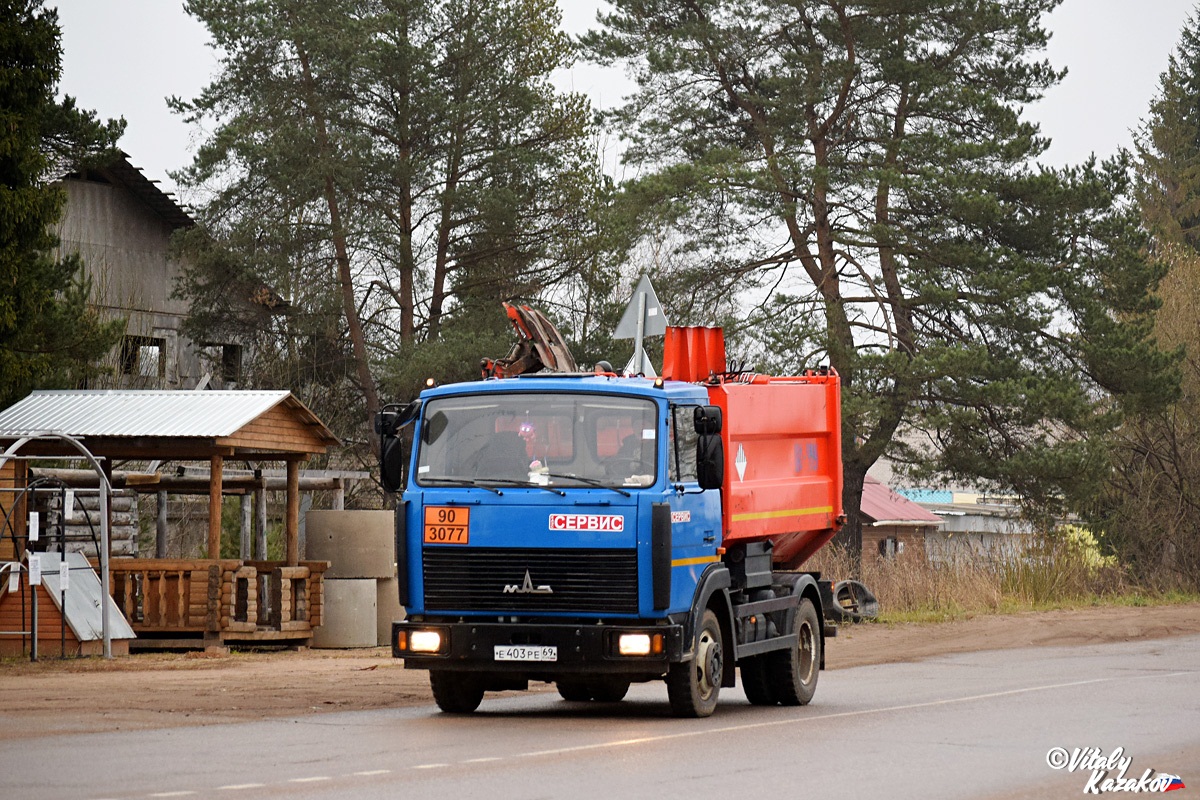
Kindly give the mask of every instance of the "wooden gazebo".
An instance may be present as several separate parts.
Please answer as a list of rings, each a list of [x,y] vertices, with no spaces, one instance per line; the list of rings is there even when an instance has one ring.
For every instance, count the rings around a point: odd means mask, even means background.
[[[338,443],[335,435],[302,403],[287,391],[223,391],[83,390],[36,392],[0,414],[0,442],[46,431],[65,433],[81,441],[100,461],[111,482],[113,461],[205,462],[209,465],[207,559],[115,558],[110,560],[112,595],[138,634],[140,644],[185,644],[196,639],[209,646],[231,641],[306,641],[321,618],[324,563],[299,561],[300,464]],[[220,559],[222,497],[229,489],[223,475],[226,461],[286,464],[285,559],[281,562]],[[170,490],[173,478],[154,472],[137,476],[138,491]],[[35,440],[24,449],[25,455],[74,456],[52,440]],[[14,484],[27,480],[27,462],[18,462]],[[260,614],[260,600],[265,601],[270,612]]]

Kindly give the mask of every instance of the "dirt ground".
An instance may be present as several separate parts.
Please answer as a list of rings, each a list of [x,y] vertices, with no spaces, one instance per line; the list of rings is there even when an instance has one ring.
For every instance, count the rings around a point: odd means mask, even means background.
[[[97,658],[69,660],[49,659],[33,664],[25,660],[0,660],[0,739],[65,733],[143,729],[356,710],[432,703],[426,672],[405,670],[383,647],[363,650],[159,654],[142,654],[105,661]],[[915,661],[943,654],[1034,646],[1096,644],[1200,633],[1200,604],[1134,608],[1108,607],[981,617],[947,623],[843,626],[827,646],[827,667],[837,669],[870,664]]]

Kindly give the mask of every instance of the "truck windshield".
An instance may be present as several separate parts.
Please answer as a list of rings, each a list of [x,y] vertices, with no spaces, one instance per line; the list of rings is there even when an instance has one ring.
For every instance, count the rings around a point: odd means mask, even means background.
[[[603,395],[513,392],[436,398],[424,404],[419,443],[416,483],[420,485],[483,485],[494,480],[501,485],[643,487],[653,485],[657,476],[657,406],[650,399]]]

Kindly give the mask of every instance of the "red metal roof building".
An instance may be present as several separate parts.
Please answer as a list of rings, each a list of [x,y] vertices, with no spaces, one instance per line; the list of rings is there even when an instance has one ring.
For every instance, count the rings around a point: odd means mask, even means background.
[[[944,524],[942,518],[901,495],[872,477],[867,476],[864,485],[861,508],[864,519],[862,545],[864,554],[871,553],[887,556],[896,555],[910,546],[925,550],[925,536]]]

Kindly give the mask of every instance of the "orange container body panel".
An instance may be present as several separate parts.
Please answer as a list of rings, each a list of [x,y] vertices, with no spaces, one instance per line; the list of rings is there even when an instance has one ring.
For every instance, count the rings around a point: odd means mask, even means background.
[[[771,540],[773,562],[783,569],[796,569],[834,536],[843,519],[840,396],[840,380],[833,371],[794,377],[755,376],[745,381],[732,381],[707,386],[711,403],[722,407],[726,470],[722,489],[723,545]]]

